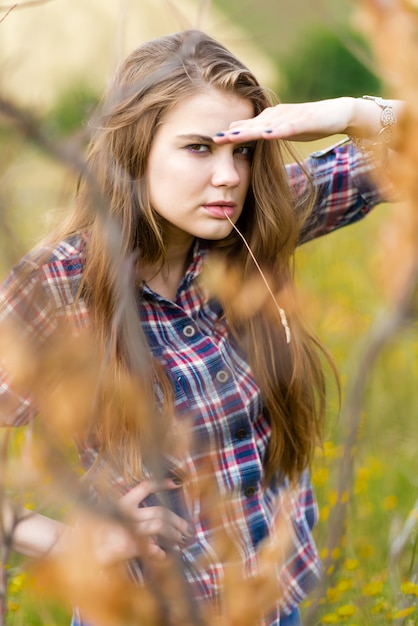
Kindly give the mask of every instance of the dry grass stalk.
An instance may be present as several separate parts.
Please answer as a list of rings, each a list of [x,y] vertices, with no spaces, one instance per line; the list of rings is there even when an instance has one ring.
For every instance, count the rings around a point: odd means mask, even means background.
[[[153,585],[137,587],[128,585],[123,570],[115,568],[102,575],[90,549],[97,519],[117,518],[117,507],[96,507],[89,502],[71,466],[72,460],[66,452],[68,439],[78,430],[89,429],[92,404],[92,392],[96,387],[98,364],[84,339],[79,344],[62,335],[53,349],[42,356],[28,353],[28,347],[8,330],[0,336],[4,350],[15,355],[15,364],[10,364],[22,386],[30,385],[42,410],[48,417],[48,427],[41,430],[40,441],[33,442],[31,471],[19,483],[20,491],[26,484],[32,487],[47,482],[53,494],[66,494],[60,504],[72,503],[72,515],[77,509],[92,516],[91,523],[85,522],[78,544],[69,554],[37,563],[34,570],[43,590],[68,602],[78,602],[88,618],[106,626],[141,624],[156,626],[165,621],[169,610],[171,624],[188,624],[194,614],[181,580],[182,575],[176,556],[169,556],[163,564],[152,568]],[[405,199],[404,218],[389,226],[396,255],[390,254],[391,264],[384,277],[391,276],[388,312],[375,326],[359,367],[359,376],[353,383],[344,414],[350,423],[339,485],[339,499],[330,528],[329,552],[341,545],[348,497],[353,483],[353,461],[360,414],[364,398],[364,384],[382,347],[416,312],[415,290],[417,281],[418,219],[418,194],[416,173],[418,164],[418,113],[412,109],[400,126],[399,144],[401,153],[401,167],[395,170],[395,181]],[[286,515],[278,517],[275,535],[260,549],[258,570],[245,578],[239,556],[239,543],[223,531],[223,519],[234,514],[234,503],[220,497],[210,478],[210,470],[197,478],[190,488],[203,498],[213,527],[218,529],[215,548],[225,566],[225,614],[221,616],[208,609],[201,619],[212,626],[251,626],[280,598],[282,590],[276,585],[276,573],[287,552],[290,534]],[[406,2],[383,2],[364,0],[360,5],[360,19],[374,45],[376,56],[396,94],[410,102],[418,102],[416,33],[417,25],[416,11]],[[0,99],[0,111],[18,125],[26,136],[56,158],[83,172],[84,165],[79,157],[51,144],[41,132],[39,124],[12,104]],[[238,311],[247,315],[255,314],[266,301],[266,293],[259,280],[250,285],[241,285],[237,276],[217,278],[216,266],[211,280],[215,289],[226,289]],[[17,520],[13,517],[12,525],[3,529],[3,576],[0,595],[4,614],[5,576],[10,535]],[[116,402],[131,398],[132,389],[124,388]],[[64,374],[60,380],[51,378],[51,373],[59,370]],[[312,612],[305,623],[316,623]],[[9,462],[8,452],[3,461],[3,471]],[[164,595],[154,593],[157,586],[164,590]],[[8,350],[7,341],[13,341],[13,351]],[[13,485],[3,485],[2,494]],[[250,606],[246,600],[250,597],[255,600]]]
[[[97,408],[97,391],[104,382],[104,388],[113,390],[107,406],[110,420],[114,411],[129,413],[129,407],[141,407],[143,403],[138,388],[122,380],[117,390],[113,379],[107,383],[101,360],[87,331],[76,337],[65,327],[59,327],[43,347],[28,344],[21,328],[3,327],[0,333],[0,353],[7,356],[7,371],[14,377],[17,390],[29,390],[40,412],[35,433],[25,451],[25,464],[20,456],[4,455],[3,475],[10,478],[3,490],[21,494],[17,510],[25,505],[25,494],[30,490],[36,501],[64,511],[64,521],[71,521],[75,516],[79,528],[70,551],[35,562],[32,569],[37,592],[62,601],[69,607],[72,602],[77,604],[87,619],[108,626],[125,626],[139,622],[156,626],[160,624],[254,625],[280,598],[282,593],[276,575],[286,558],[291,536],[286,502],[290,495],[283,499],[283,513],[278,519],[275,533],[261,548],[257,565],[252,572],[244,572],[239,546],[240,538],[227,533],[228,521],[237,517],[239,504],[231,498],[220,495],[213,478],[213,467],[202,467],[198,476],[190,477],[190,496],[200,500],[203,514],[214,531],[213,551],[226,572],[224,583],[225,598],[222,615],[207,608],[200,614],[186,585],[181,563],[176,553],[169,554],[161,565],[149,563],[147,567],[149,582],[139,588],[128,583],[123,568],[111,568],[103,575],[92,551],[95,533],[100,524],[116,521],[129,527],[129,521],[121,516],[113,495],[109,493],[107,467],[94,476],[95,484],[104,497],[104,501],[91,502],[74,463],[74,456],[70,442],[74,437],[82,439],[90,431],[92,414]],[[186,426],[177,432],[174,451],[179,455],[187,456],[190,439]],[[133,410],[131,419],[145,420],[148,416],[142,411]],[[242,307],[241,287],[234,285],[237,306]],[[3,534],[3,545],[10,545],[11,534]],[[211,564],[201,562],[199,566],[204,567]],[[3,569],[6,573],[7,553]],[[242,600],[252,598],[251,604]]]
[[[402,198],[402,205],[394,220],[386,223],[382,243],[382,279],[387,295],[387,306],[373,324],[358,360],[356,375],[351,382],[342,415],[345,424],[344,449],[338,479],[338,499],[330,517],[327,547],[327,553],[344,555],[343,549],[347,514],[353,487],[355,458],[367,382],[382,350],[405,326],[416,320],[417,312],[418,260],[418,180],[416,174],[418,167],[418,111],[413,105],[418,99],[418,15],[411,3],[396,1],[364,0],[358,2],[357,24],[365,33],[372,46],[376,60],[391,96],[406,100],[409,104],[407,112],[398,125],[396,140],[399,153],[391,164],[393,181],[398,197]],[[325,575],[315,600],[305,618],[307,626],[316,624],[322,598],[337,576],[342,557],[338,561],[328,558],[324,565]]]

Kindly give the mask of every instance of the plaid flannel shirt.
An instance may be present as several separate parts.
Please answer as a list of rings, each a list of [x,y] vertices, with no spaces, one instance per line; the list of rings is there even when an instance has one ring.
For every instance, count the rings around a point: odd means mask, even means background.
[[[170,301],[155,293],[146,286],[138,303],[142,325],[152,353],[163,365],[174,386],[176,416],[178,420],[187,419],[191,425],[193,446],[185,462],[188,471],[195,474],[210,461],[217,487],[221,495],[226,495],[235,515],[222,519],[222,528],[238,547],[244,573],[256,571],[259,543],[272,534],[288,482],[277,479],[263,487],[263,464],[271,432],[260,392],[244,355],[231,338],[219,304],[204,297],[196,279],[200,275],[207,250],[205,243],[197,240],[190,265],[179,287],[175,301]],[[19,279],[21,264],[12,272],[0,291],[0,321],[17,319],[23,322],[27,339],[47,337],[55,329],[57,313],[69,318],[75,333],[88,325],[88,312],[83,300],[75,298],[83,270],[84,238],[76,237],[58,244],[46,261],[39,265],[30,256],[21,263],[33,265],[24,284]],[[304,164],[312,175],[318,193],[313,217],[300,243],[359,220],[383,199],[370,177],[372,164],[350,144],[339,144],[331,148],[311,155]],[[300,603],[320,577],[320,562],[312,535],[317,516],[317,509],[308,474],[304,473],[291,497],[291,513],[287,522],[291,543],[285,565],[277,573],[277,581],[284,594],[281,604],[264,621],[269,626],[279,626],[281,613],[286,616]],[[199,501],[188,502],[187,515],[195,529],[195,537],[181,552],[184,573],[197,599],[221,603],[224,569],[216,553],[216,528],[212,528],[201,509]],[[13,391],[13,382],[7,377],[7,356],[1,360],[5,371],[0,371],[0,415],[3,424],[22,425],[31,420],[37,412],[30,398]],[[298,165],[288,165],[289,181],[298,194],[304,193],[306,181]],[[91,466],[98,451],[83,444],[80,448],[80,457],[86,469]],[[127,565],[134,579],[141,580],[140,562],[134,560]],[[130,487],[119,480],[120,492]],[[82,624],[81,618],[74,616],[74,625]]]

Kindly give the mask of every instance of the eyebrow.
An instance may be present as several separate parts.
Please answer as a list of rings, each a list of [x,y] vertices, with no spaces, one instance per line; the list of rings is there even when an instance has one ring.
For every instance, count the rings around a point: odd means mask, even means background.
[[[215,144],[212,137],[198,134],[191,133],[189,134],[183,134],[177,135],[178,139],[190,141],[194,143],[202,143]],[[251,146],[255,148],[256,144],[257,144],[257,140],[252,140],[248,141],[244,141],[240,143],[234,144],[240,146]]]
[[[178,138],[184,140],[192,141],[195,143],[208,143],[213,144],[214,142],[212,138],[213,137],[197,134],[192,134],[184,134],[178,135]]]

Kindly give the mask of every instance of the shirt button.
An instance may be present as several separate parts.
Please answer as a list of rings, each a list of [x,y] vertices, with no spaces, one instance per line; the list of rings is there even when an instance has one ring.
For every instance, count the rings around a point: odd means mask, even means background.
[[[229,379],[229,375],[227,371],[225,370],[219,370],[216,374],[216,380],[220,383],[224,383]]]
[[[246,487],[244,491],[244,495],[248,498],[253,497],[256,492],[256,487],[253,485],[249,485],[251,486]]]
[[[186,325],[183,329],[183,333],[186,337],[190,338],[194,336],[196,332],[195,328],[191,325]]]
[[[235,435],[238,440],[242,440],[245,439],[248,435],[248,431],[244,428],[239,428],[235,433]]]

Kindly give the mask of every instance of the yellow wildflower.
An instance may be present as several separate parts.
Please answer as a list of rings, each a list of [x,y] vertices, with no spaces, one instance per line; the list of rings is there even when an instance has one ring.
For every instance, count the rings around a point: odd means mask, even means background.
[[[328,548],[325,547],[321,549],[319,553],[320,555],[321,560],[325,560],[328,556],[329,552]]]
[[[371,609],[371,613],[374,614],[381,613],[385,611],[388,611],[389,607],[388,603],[382,598],[380,599],[379,599]]]
[[[338,608],[337,611],[338,616],[345,618],[350,617],[356,613],[357,609],[354,605],[350,604],[346,604],[348,605],[343,605]]]
[[[338,498],[338,494],[336,490],[332,490],[334,491],[330,491],[328,495],[328,502],[331,507],[335,506],[337,504]]]
[[[341,496],[340,500],[343,504],[347,503],[349,499],[349,495],[347,491],[344,491]]]
[[[395,495],[391,495],[389,496],[388,496],[383,499],[382,506],[383,510],[387,511],[391,511],[397,508],[398,504],[398,499]]]
[[[320,521],[325,522],[328,520],[330,512],[330,507],[328,506],[322,506],[320,510]]]
[[[399,619],[407,617],[411,615],[416,611],[417,607],[413,606],[396,611],[393,616],[395,619]]]
[[[373,556],[373,555],[375,551],[375,547],[368,542],[367,540],[362,538],[362,539],[357,541],[356,546],[357,552],[361,560],[365,560],[368,559]]]
[[[329,470],[326,468],[319,468],[313,472],[312,477],[312,481],[315,487],[320,487],[326,485],[329,479]]]
[[[326,592],[327,598],[329,602],[334,603],[339,601],[341,597],[341,591],[336,587],[329,587]]]
[[[381,581],[377,581],[366,584],[363,588],[362,591],[362,595],[365,596],[376,596],[381,594],[383,589],[383,582]]]
[[[417,597],[418,597],[418,584],[414,583],[410,581],[405,581],[401,586],[401,590],[403,594],[408,595],[413,595]]]
[[[339,581],[336,586],[337,589],[342,592],[345,592],[352,589],[353,585],[353,583],[351,579],[345,578]]]
[[[22,590],[26,582],[26,574],[24,573],[20,573],[11,578],[8,587],[10,595],[11,594],[15,594]]]
[[[359,468],[355,482],[354,489],[354,493],[357,495],[366,494],[368,490],[368,482],[370,477],[370,473],[368,469],[363,467],[364,468]]]
[[[324,624],[329,624],[338,623],[340,620],[337,614],[333,613],[328,613],[321,618],[321,623]]]
[[[332,560],[338,560],[341,556],[342,552],[341,548],[334,548],[331,553],[331,556]]]
[[[344,564],[344,568],[349,571],[353,571],[359,568],[359,562],[357,559],[351,558],[353,559],[346,559],[345,563]]]

